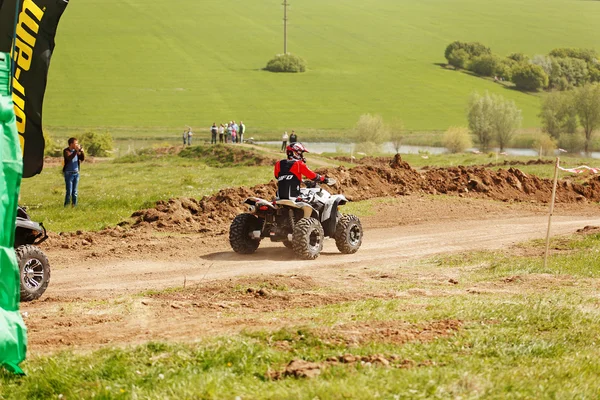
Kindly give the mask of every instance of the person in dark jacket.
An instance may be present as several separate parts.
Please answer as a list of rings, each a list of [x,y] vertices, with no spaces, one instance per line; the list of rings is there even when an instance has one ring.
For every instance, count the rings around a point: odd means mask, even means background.
[[[63,172],[66,188],[66,193],[64,203],[65,208],[70,204],[74,207],[77,205],[78,195],[79,174],[81,162],[85,160],[85,156],[83,148],[79,144],[77,139],[72,137],[73,138],[68,139],[68,147],[63,150],[64,165]]]
[[[290,145],[297,142],[297,136],[294,130],[292,130],[292,132],[289,138]]]
[[[279,199],[296,199],[300,194],[300,185],[304,176],[311,180],[327,183],[329,179],[316,173],[309,169],[303,156],[308,150],[300,143],[291,143],[287,148],[287,159],[279,161],[275,164],[274,175],[278,182],[278,188],[276,196]]]

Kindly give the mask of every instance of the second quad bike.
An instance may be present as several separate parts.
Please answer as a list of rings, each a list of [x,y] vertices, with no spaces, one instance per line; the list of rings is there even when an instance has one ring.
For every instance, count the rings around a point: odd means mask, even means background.
[[[303,181],[305,188],[301,188],[301,195],[295,199],[277,199],[269,201],[256,197],[250,197],[243,202],[249,207],[249,212],[237,215],[230,226],[229,239],[232,249],[236,252],[242,254],[250,254],[255,252],[259,247],[261,240],[268,237],[273,242],[281,242],[293,251],[298,258],[308,260],[316,259],[322,250],[325,236],[334,238],[338,249],[341,253],[348,254],[355,253],[361,247],[363,236],[363,231],[360,220],[357,216],[341,213],[338,208],[349,202],[343,194],[332,195],[313,181]],[[331,186],[336,184],[335,179],[329,178],[327,184]]]
[[[45,241],[48,237],[43,224],[32,221],[24,208],[18,206],[17,215],[15,237],[15,242],[14,246],[19,267],[20,285],[20,297],[22,302],[32,301],[42,296],[48,286],[50,279],[50,266],[47,257],[37,245]]]

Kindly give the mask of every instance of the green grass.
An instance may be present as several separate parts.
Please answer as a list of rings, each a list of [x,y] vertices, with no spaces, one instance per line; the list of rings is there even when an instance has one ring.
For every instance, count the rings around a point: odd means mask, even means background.
[[[444,1],[377,0],[373,2],[308,0],[292,4],[289,13],[289,50],[307,59],[309,71],[302,74],[274,74],[261,70],[273,55],[282,51],[282,1],[242,2],[238,0],[180,1],[175,3],[160,1],[106,0],[71,3],[60,22],[45,103],[44,120],[50,131],[61,137],[80,132],[83,128],[107,129],[117,137],[157,136],[178,138],[185,124],[193,126],[197,135],[207,135],[210,124],[234,119],[246,121],[249,135],[263,139],[279,137],[281,131],[295,129],[302,135],[309,132],[316,137],[340,138],[345,137],[362,113],[379,113],[387,120],[402,118],[408,130],[443,130],[452,125],[464,125],[466,100],[473,91],[498,93],[516,102],[523,111],[525,128],[538,126],[539,97],[507,89],[490,81],[440,67],[446,45],[455,40],[484,42],[500,55],[516,52],[543,54],[556,47],[588,47],[600,49],[600,38],[596,33],[596,23],[600,18],[600,8],[595,1],[554,0],[500,0],[493,2],[470,0]]]
[[[532,258],[515,256],[499,260],[492,276],[486,263],[494,254],[463,255],[424,267],[427,273],[451,270],[461,283],[450,287],[437,280],[425,281],[416,275],[410,281],[416,287],[430,287],[438,291],[438,295],[352,301],[324,306],[263,313],[263,320],[288,320],[292,325],[282,328],[264,328],[200,341],[192,344],[170,343],[150,343],[122,349],[106,348],[90,353],[63,352],[47,356],[32,356],[23,364],[27,377],[15,377],[0,371],[0,399],[90,398],[119,399],[143,398],[154,399],[255,399],[300,399],[383,398],[387,399],[450,398],[531,399],[599,398],[600,389],[597,383],[600,354],[597,344],[600,308],[596,291],[597,279],[589,280],[588,265],[599,263],[584,257],[600,250],[600,235],[561,239],[573,251],[553,259],[549,271],[521,270],[522,277],[542,271],[556,278],[566,277],[560,265],[570,265],[568,280],[535,286],[538,276],[530,276],[531,286],[498,285],[502,278],[511,275],[514,264]],[[344,323],[351,327],[383,321],[401,321],[418,326],[447,319],[459,320],[462,324],[458,330],[432,341],[410,341],[401,345],[383,340],[370,340],[349,346],[322,333],[327,327],[334,336],[342,334],[337,327]],[[393,354],[414,362],[413,367],[403,369],[357,364],[332,366],[325,369],[319,377],[308,379],[286,378],[274,381],[266,378],[267,371],[281,370],[292,358],[318,362],[348,353],[356,355]],[[474,293],[464,289],[474,285],[503,290]],[[396,283],[402,291],[406,283],[399,279]],[[274,346],[285,341],[288,346]]]

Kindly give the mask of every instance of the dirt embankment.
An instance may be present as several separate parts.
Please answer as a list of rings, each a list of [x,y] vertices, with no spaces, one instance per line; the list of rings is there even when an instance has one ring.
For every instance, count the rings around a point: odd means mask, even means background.
[[[524,173],[518,169],[512,168],[495,171],[484,167],[465,167],[433,168],[422,171],[415,170],[407,163],[397,157],[391,160],[387,158],[387,165],[362,165],[349,169],[342,167],[319,170],[320,173],[335,177],[338,181],[334,191],[344,193],[349,199],[357,201],[380,197],[416,194],[444,194],[504,201],[531,201],[545,203],[550,199],[553,181]],[[269,199],[274,197],[277,185],[273,182],[249,188],[244,187],[223,189],[213,196],[206,196],[199,200],[187,198],[174,199],[158,202],[156,207],[135,212],[132,216],[134,220],[132,227],[140,227],[150,225],[154,229],[167,231],[221,233],[228,227],[233,217],[243,209],[242,205],[245,198],[253,196]],[[560,181],[557,190],[557,201],[566,203],[592,201],[600,201],[600,178],[594,177],[581,184],[566,180]]]

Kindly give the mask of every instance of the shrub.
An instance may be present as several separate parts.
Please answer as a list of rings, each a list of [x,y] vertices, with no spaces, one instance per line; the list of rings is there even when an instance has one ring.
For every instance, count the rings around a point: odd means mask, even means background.
[[[85,150],[87,154],[91,156],[102,157],[106,157],[110,155],[113,151],[114,146],[112,136],[107,132],[103,133],[99,133],[92,131],[87,131],[78,141]]]
[[[468,66],[469,70],[479,75],[484,76],[493,76],[495,72],[500,61],[497,56],[489,54],[486,54],[472,58]]]
[[[590,82],[600,82],[600,65],[596,65],[589,68],[589,78]]]
[[[551,58],[552,68],[549,77],[549,87],[561,90],[568,90],[585,84],[589,79],[589,73],[587,65],[584,60],[573,58],[566,57],[568,58]]]
[[[566,149],[568,152],[575,153],[579,153],[584,149],[585,145],[585,136],[580,132],[569,134],[563,134],[558,141],[560,148]]]
[[[355,128],[355,132],[354,136],[359,149],[367,153],[374,153],[376,149],[383,143],[387,141],[390,137],[388,128],[384,125],[383,118],[379,115],[364,114],[360,116]]]
[[[593,49],[569,48],[558,48],[553,50],[548,54],[552,57],[561,58],[572,58],[579,59],[584,61],[588,64],[593,64],[597,62],[598,58],[598,53]]]
[[[44,157],[62,157],[62,149],[67,146],[63,146],[57,141],[53,139],[48,131],[44,131],[44,140],[45,144],[44,151]]]
[[[471,147],[473,145],[469,130],[464,127],[450,127],[445,133],[443,139],[443,143],[445,148],[451,153],[460,153]]]
[[[469,54],[463,49],[456,49],[450,53],[447,59],[449,64],[457,68],[461,68],[461,69],[466,67],[470,58]]]
[[[533,149],[540,152],[539,153],[540,156],[545,156],[552,155],[557,148],[558,145],[558,141],[546,133],[540,132],[536,137],[533,144]]]
[[[306,64],[305,60],[298,56],[290,53],[285,54],[280,54],[276,56],[267,63],[265,70],[273,72],[283,72],[294,73],[305,72],[306,68]]]
[[[518,63],[526,63],[529,61],[529,57],[523,53],[511,53],[507,58],[512,60]]]
[[[450,54],[457,50],[462,49],[468,54],[470,58],[476,57],[485,54],[491,54],[491,49],[478,42],[465,42],[455,41],[448,45],[445,51],[445,57],[448,61]]]
[[[552,61],[551,57],[543,55],[535,55],[531,61],[531,64],[538,65],[543,68],[544,72],[549,76],[551,75],[552,71]]]
[[[496,64],[494,72],[495,76],[501,77],[505,80],[510,81],[512,80],[512,73],[513,69],[518,63],[511,59],[507,58],[508,59],[500,59],[498,63]]]
[[[527,64],[523,65],[519,64],[514,67],[512,73],[512,79],[518,90],[535,91],[547,87],[549,79],[547,74],[541,66],[533,64]]]

